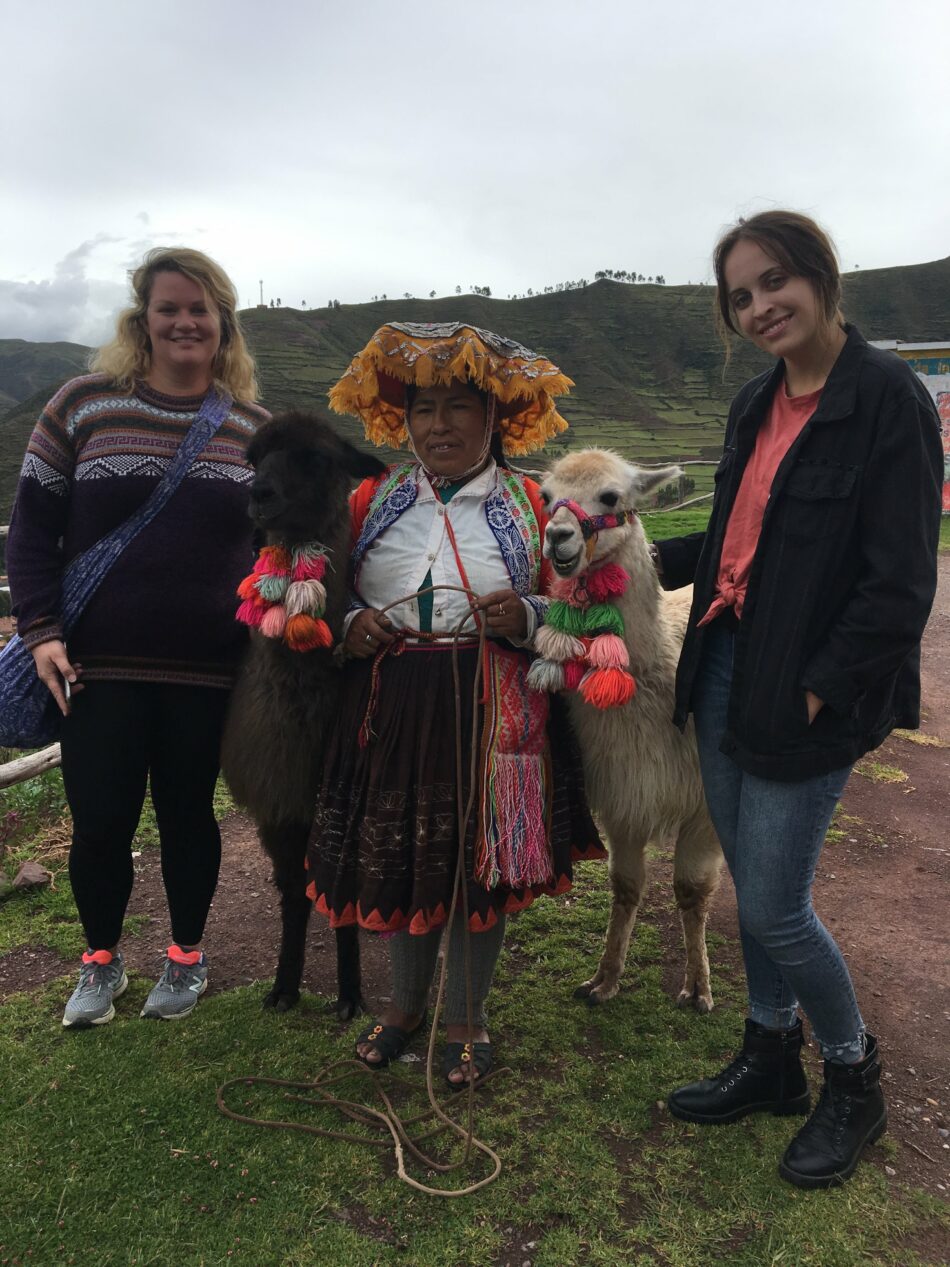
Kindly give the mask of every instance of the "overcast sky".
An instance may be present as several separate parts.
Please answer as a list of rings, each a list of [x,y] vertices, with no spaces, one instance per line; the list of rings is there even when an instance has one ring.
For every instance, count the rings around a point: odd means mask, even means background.
[[[756,0],[366,0],[172,0],[148,5],[122,0],[0,0],[3,57],[0,78],[0,336],[99,343],[124,299],[126,272],[151,245],[187,244],[221,261],[237,286],[242,306],[278,297],[288,306],[319,305],[488,285],[500,297],[614,268],[664,275],[668,283],[709,280],[709,253],[719,229],[739,214],[786,204],[816,215],[837,239],[845,269],[916,263],[950,255],[950,2],[940,0],[800,0],[779,6]]]

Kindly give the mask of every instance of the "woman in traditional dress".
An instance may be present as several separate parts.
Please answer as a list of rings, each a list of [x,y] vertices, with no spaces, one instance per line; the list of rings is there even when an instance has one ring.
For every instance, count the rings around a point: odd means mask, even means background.
[[[118,318],[116,338],[93,357],[93,374],[67,381],[43,410],[29,441],[11,521],[7,557],[18,631],[62,713],[62,773],[74,827],[68,872],[87,943],[76,987],[66,1005],[62,1025],[75,1029],[108,1023],[128,982],[119,942],[133,879],[132,845],[148,784],[156,814],[172,931],[163,969],[141,1012],[146,1017],[177,1020],[189,1014],[207,985],[208,967],[200,942],[219,873],[221,846],[213,805],[223,719],[246,633],[234,622],[234,592],[252,553],[252,530],[246,509],[251,470],[243,457],[247,442],[267,415],[257,404],[255,371],[238,323],[234,287],[218,264],[194,249],[153,250],[132,276],[132,304]],[[65,566],[114,532],[135,523],[187,441],[190,447],[211,433],[163,508],[133,536],[95,591],[64,643],[62,582]]]
[[[528,647],[544,616],[542,542],[545,517],[534,482],[508,468],[504,455],[530,453],[567,426],[553,403],[572,383],[550,361],[507,339],[465,324],[387,325],[378,330],[329,395],[333,409],[361,417],[368,438],[378,444],[409,445],[413,456],[359,487],[353,497],[352,609],[347,618],[344,702],[337,737],[329,756],[308,853],[309,895],[334,927],[351,923],[391,936],[392,1002],[358,1040],[356,1053],[370,1066],[381,1067],[397,1057],[423,1023],[442,933],[452,902],[459,845],[459,808],[470,796],[473,719],[477,728],[474,806],[464,836],[464,887],[450,933],[443,1073],[452,1088],[484,1076],[493,1062],[484,1006],[509,915],[543,894],[562,893],[571,886],[571,858],[604,856],[583,795],[579,756],[558,702],[527,689]],[[479,703],[473,705],[480,621],[487,634]],[[466,617],[457,653],[460,688],[453,686],[453,632]],[[468,919],[471,1000],[467,1000],[464,907]],[[456,776],[457,744],[461,744],[462,788]]]

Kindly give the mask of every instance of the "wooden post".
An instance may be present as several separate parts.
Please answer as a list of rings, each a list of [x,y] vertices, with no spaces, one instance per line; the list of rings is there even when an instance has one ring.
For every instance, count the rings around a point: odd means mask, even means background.
[[[29,779],[61,765],[60,745],[58,742],[43,749],[14,760],[0,766],[0,790]]]

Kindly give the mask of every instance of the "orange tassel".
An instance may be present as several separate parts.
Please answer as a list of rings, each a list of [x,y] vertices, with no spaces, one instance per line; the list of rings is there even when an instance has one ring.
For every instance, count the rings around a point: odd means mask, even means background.
[[[329,648],[333,641],[331,631],[325,621],[315,619],[305,614],[298,614],[288,619],[283,636],[287,646],[296,651],[307,651],[319,648]]]
[[[580,685],[579,690],[583,698],[594,707],[604,709],[621,706],[633,698],[636,692],[636,682],[630,673],[620,668],[593,669],[586,674]]]

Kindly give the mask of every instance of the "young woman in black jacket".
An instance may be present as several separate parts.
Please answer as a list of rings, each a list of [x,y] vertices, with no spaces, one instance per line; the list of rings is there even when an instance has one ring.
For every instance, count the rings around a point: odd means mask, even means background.
[[[826,832],[855,760],[881,743],[893,728],[919,725],[919,645],[934,593],[944,461],[935,405],[915,374],[895,354],[874,349],[840,316],[840,275],[831,241],[812,220],[790,211],[767,211],[731,227],[713,255],[722,325],[777,357],[777,365],[741,389],[730,410],[708,531],[657,544],[656,563],[667,589],[694,582],[694,602],[677,675],[677,725],[693,711],[707,801],[735,883],[750,1005],[742,1050],[721,1074],[674,1090],[667,1101],[674,1116],[690,1121],[720,1125],[754,1112],[806,1115],[811,1104],[800,1056],[804,1011],[824,1057],[824,1087],[817,1106],[786,1151],[779,1168],[783,1178],[803,1188],[841,1184],[854,1172],[863,1147],[884,1132],[886,1120],[876,1039],[865,1030],[844,958],[812,908],[811,885]]]

